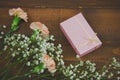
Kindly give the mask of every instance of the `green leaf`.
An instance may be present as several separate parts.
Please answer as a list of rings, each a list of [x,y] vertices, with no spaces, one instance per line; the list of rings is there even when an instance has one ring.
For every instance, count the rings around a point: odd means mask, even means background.
[[[44,64],[42,63],[41,62],[38,66],[34,67],[33,73],[34,72],[36,72],[34,73],[39,72],[44,69]]]

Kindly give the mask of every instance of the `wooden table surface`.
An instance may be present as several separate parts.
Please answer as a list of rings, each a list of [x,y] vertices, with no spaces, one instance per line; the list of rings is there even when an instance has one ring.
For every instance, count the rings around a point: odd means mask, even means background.
[[[102,40],[103,44],[100,48],[82,57],[82,60],[91,60],[91,61],[96,63],[99,66],[104,65],[104,64],[109,62],[111,58],[115,56],[120,58],[120,0],[49,0],[51,1],[45,0],[0,0],[0,25],[6,25],[9,27],[13,18],[8,15],[8,10],[11,8],[21,7],[22,8],[27,12],[29,17],[29,22],[27,23],[23,22],[19,25],[21,26],[19,31],[17,32],[20,33],[24,33],[27,35],[28,35],[32,32],[29,28],[30,23],[34,21],[40,21],[48,26],[49,30],[50,30],[51,34],[55,35],[56,40],[55,43],[58,44],[62,44],[64,59],[66,62],[66,64],[77,62],[77,60],[75,57],[76,53],[75,52],[64,35],[60,29],[59,23],[75,15],[80,12],[82,12],[84,16],[87,20],[89,24],[90,24],[94,31],[98,33],[98,37]]]

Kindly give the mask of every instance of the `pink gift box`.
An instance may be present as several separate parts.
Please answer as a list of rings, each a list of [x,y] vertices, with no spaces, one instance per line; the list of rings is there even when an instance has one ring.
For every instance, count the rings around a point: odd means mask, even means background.
[[[83,15],[81,14],[83,13],[80,13],[68,19],[61,23],[60,24],[61,29],[68,40],[78,55],[79,54],[81,56],[82,56],[93,51],[98,48],[102,45],[102,43],[97,36],[96,33],[95,33],[87,22]]]

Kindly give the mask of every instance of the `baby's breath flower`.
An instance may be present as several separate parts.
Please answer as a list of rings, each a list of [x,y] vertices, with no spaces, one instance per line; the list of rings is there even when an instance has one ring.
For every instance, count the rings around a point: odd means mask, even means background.
[[[15,57],[15,54],[13,52],[12,57]]]
[[[2,36],[4,33],[5,32],[1,32]]]
[[[6,51],[8,47],[9,46],[5,45],[3,50]]]
[[[117,77],[117,80],[120,80],[120,77]]]
[[[108,75],[108,79],[111,79],[109,78],[113,77],[113,73],[111,73]]]
[[[4,26],[3,24],[3,28],[6,28],[5,24]]]
[[[78,55],[76,55],[76,58],[80,58],[80,56]]]
[[[27,55],[25,54],[23,54],[24,59]]]
[[[31,75],[28,75],[29,78],[31,78]]]
[[[26,65],[29,66],[30,66],[31,63],[28,61]]]
[[[120,71],[117,71],[118,76],[120,73]]]

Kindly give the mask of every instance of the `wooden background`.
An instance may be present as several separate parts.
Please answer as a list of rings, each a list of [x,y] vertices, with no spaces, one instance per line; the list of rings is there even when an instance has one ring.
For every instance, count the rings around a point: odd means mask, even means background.
[[[13,17],[10,17],[8,14],[8,10],[11,8],[21,7],[22,8],[27,12],[29,17],[29,22],[27,23],[23,22],[19,25],[21,26],[19,31],[17,32],[20,33],[24,33],[27,35],[28,35],[32,32],[29,28],[30,23],[34,21],[40,21],[48,26],[49,30],[50,30],[51,34],[55,35],[56,40],[55,43],[58,44],[58,43],[62,44],[64,59],[66,62],[66,64],[74,63],[78,61],[77,60],[75,57],[76,53],[75,52],[63,34],[60,29],[59,23],[75,15],[81,11],[95,32],[97,32],[99,37],[102,41],[103,43],[102,47],[101,47],[93,52],[90,53],[81,58],[83,59],[81,60],[90,60],[93,62],[97,63],[98,66],[104,65],[104,64],[109,62],[113,56],[118,57],[120,58],[120,0],[48,0],[50,1],[46,0],[0,0],[0,25],[7,25],[7,27],[10,27]]]

